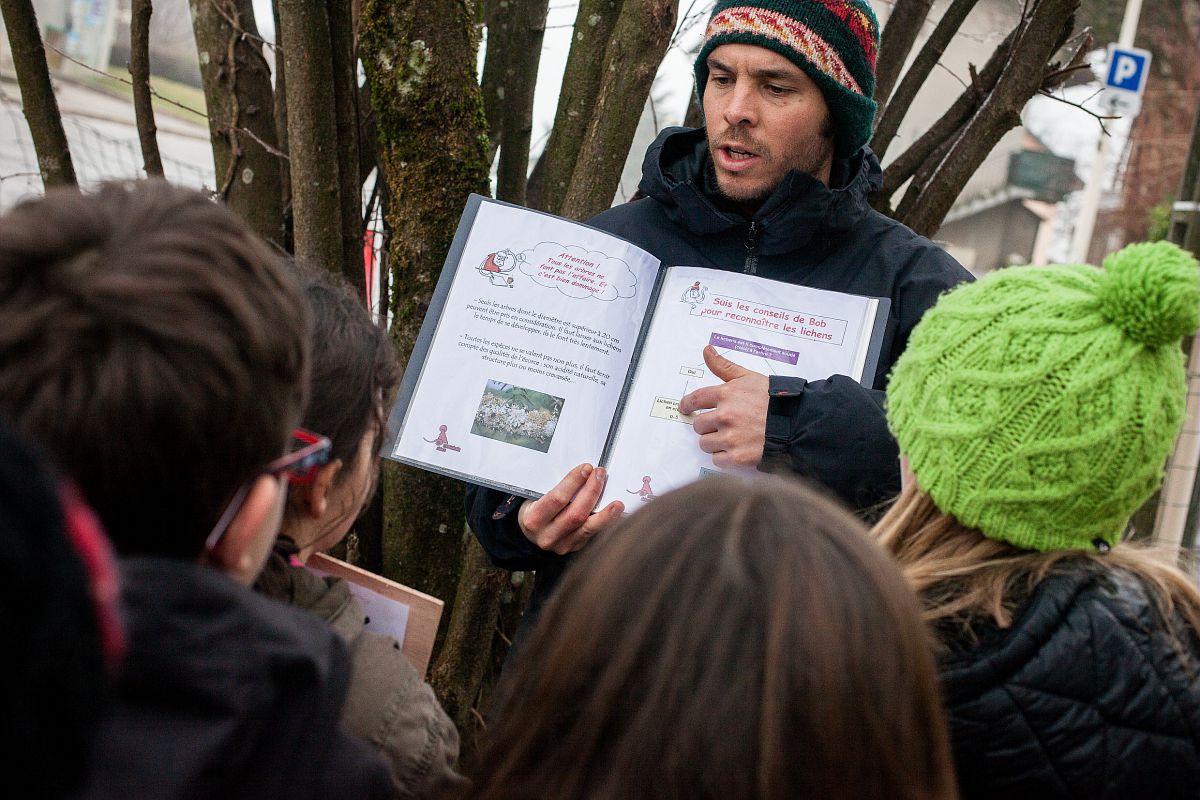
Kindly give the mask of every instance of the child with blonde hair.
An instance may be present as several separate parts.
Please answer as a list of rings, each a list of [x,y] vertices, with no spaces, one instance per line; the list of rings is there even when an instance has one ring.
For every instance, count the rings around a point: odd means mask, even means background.
[[[1200,781],[1200,593],[1168,554],[1122,541],[1130,516],[1157,488],[1184,415],[1186,387],[1180,340],[1200,325],[1200,281],[1195,260],[1172,244],[1131,245],[1106,260],[1104,271],[1080,264],[1006,269],[948,292],[922,320],[890,377],[887,414],[904,458],[904,489],[873,532],[896,559],[919,595],[940,642],[939,671],[947,707],[960,790],[964,798],[1027,796],[1152,797],[1196,796]]]

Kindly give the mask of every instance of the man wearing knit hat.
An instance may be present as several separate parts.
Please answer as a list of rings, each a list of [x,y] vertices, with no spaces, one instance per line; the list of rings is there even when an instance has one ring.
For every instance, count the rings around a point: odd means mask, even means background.
[[[696,89],[704,110],[706,129],[667,128],[646,152],[640,189],[647,197],[603,212],[589,223],[640,245],[669,265],[703,266],[758,275],[795,284],[892,300],[879,365],[867,388],[841,374],[817,381],[763,375],[744,369],[706,347],[703,359],[724,384],[699,389],[681,398],[680,411],[714,410],[695,417],[698,445],[718,466],[769,465],[775,460],[827,486],[855,508],[868,508],[899,491],[897,447],[888,433],[882,409],[885,378],[918,319],[942,291],[970,277],[967,272],[933,243],[871,209],[866,196],[881,187],[880,163],[866,147],[876,107],[872,99],[879,24],[866,0],[717,0],[695,67]],[[535,606],[557,577],[564,555],[581,547],[622,510],[620,502],[590,514],[602,491],[605,471],[583,465],[539,501],[524,501],[474,486],[468,493],[468,519],[494,562],[511,569],[539,569]]]

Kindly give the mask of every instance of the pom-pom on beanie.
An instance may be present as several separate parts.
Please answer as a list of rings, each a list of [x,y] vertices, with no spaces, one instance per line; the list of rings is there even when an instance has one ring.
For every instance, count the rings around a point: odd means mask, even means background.
[[[879,24],[867,0],[790,0],[744,1],[718,0],[708,23],[703,43],[694,65],[697,93],[701,103],[708,78],[707,58],[717,46],[735,43],[757,45],[774,51],[796,64],[820,87],[835,122],[835,156],[845,158],[857,152],[869,139],[876,110],[874,99],[875,69],[879,40]]]
[[[1182,421],[1186,397],[1186,379],[1180,340],[1200,327],[1200,273],[1195,259],[1173,244],[1132,244],[1105,260],[1103,270],[1084,265],[1007,268],[945,293],[915,328],[889,379],[887,420],[919,484],[942,511],[991,538],[1036,551],[1094,548],[1116,543],[1133,513],[1157,488]]]

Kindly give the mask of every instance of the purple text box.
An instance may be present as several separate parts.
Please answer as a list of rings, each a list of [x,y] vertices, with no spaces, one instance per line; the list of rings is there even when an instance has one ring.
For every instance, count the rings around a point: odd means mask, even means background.
[[[769,345],[728,336],[718,333],[713,333],[710,337],[710,344],[716,348],[728,349],[793,365],[797,364],[799,353],[786,350]]]

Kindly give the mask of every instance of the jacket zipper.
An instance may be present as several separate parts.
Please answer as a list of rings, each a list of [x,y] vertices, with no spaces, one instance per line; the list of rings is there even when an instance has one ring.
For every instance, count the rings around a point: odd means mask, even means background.
[[[759,230],[756,222],[752,221],[749,226],[748,236],[745,243],[745,248],[747,252],[744,268],[744,272],[751,275],[756,274],[758,259],[758,241]]]

